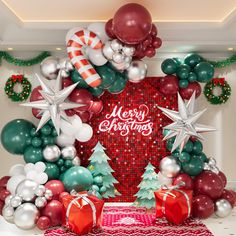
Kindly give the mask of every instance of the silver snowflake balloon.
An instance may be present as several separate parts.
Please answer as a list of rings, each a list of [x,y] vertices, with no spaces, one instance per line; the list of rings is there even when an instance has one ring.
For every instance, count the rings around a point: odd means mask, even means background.
[[[169,124],[163,128],[169,131],[165,137],[164,136],[164,140],[171,139],[169,138],[176,137],[172,148],[172,152],[178,148],[179,146],[181,152],[189,139],[192,136],[200,140],[204,140],[203,136],[200,134],[204,132],[215,131],[215,128],[197,123],[197,121],[200,117],[206,110],[206,109],[196,112],[194,112],[196,98],[195,100],[195,91],[186,105],[183,100],[179,94],[178,95],[178,111],[174,111],[166,108],[158,107],[165,115],[173,121],[173,123]]]
[[[55,85],[55,86],[51,87],[42,79],[36,74],[37,78],[39,81],[42,88],[40,92],[44,99],[44,100],[35,101],[22,104],[20,105],[34,108],[42,110],[41,111],[40,115],[41,113],[42,116],[37,128],[37,131],[42,127],[51,119],[58,134],[59,136],[60,130],[60,120],[63,119],[68,120],[68,118],[65,112],[65,110],[71,109],[83,106],[85,105],[81,104],[68,102],[65,101],[73,90],[74,90],[78,83],[76,83],[67,87],[63,89],[62,88],[62,77],[60,72],[59,72]]]

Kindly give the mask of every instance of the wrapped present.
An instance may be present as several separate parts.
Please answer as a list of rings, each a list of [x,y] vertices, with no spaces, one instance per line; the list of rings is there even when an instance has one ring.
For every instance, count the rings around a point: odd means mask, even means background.
[[[159,218],[165,217],[168,221],[175,224],[179,224],[183,223],[186,219],[190,217],[191,213],[192,197],[192,191],[190,190],[186,190],[178,188],[181,186],[173,186],[171,187],[166,187],[162,188],[156,192],[155,191],[156,207],[156,217]]]
[[[99,199],[95,195],[90,195],[86,192],[80,193],[73,192],[69,195],[63,196],[61,200],[64,207],[63,218],[63,225],[71,231],[79,235],[82,235],[88,233],[101,227],[102,223],[102,216],[104,201]]]

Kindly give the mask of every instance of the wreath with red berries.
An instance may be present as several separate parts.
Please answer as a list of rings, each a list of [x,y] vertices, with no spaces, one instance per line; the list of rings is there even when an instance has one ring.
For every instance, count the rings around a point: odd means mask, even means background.
[[[12,75],[6,82],[5,87],[4,89],[6,94],[11,100],[15,102],[22,101],[26,100],[29,96],[30,95],[32,86],[28,79],[22,75]],[[16,84],[20,84],[21,88],[21,92],[16,92],[15,89],[14,90]]]

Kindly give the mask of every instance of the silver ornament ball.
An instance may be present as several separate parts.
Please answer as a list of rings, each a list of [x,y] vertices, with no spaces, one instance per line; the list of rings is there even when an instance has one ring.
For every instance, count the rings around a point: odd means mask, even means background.
[[[26,201],[30,201],[29,202],[34,200],[35,196],[35,189],[36,189],[38,185],[35,181],[27,179],[23,181],[17,186],[16,193],[18,195],[23,198],[22,199],[22,200]]]
[[[68,146],[64,148],[63,148],[61,152],[62,156],[63,159],[67,160],[71,160],[75,158],[77,153],[76,148],[73,146]]]
[[[48,145],[48,147],[47,145],[43,151],[43,155],[46,161],[47,160],[49,162],[55,162],[60,158],[61,152],[58,146],[56,145]]]
[[[38,185],[36,189],[35,190],[35,195],[39,197],[40,197],[44,196],[46,189],[44,185]]]
[[[14,223],[13,214],[14,216],[14,208],[10,206],[5,205],[2,210],[2,215],[7,222],[10,223]]]
[[[163,158],[160,163],[160,171],[165,177],[172,178],[176,176],[180,171],[180,167],[177,163],[174,157],[170,156],[166,156],[168,157]]]
[[[215,213],[218,217],[223,218],[228,216],[232,211],[232,207],[230,203],[228,203],[230,202],[224,199],[220,199],[216,201],[215,204]]]
[[[14,208],[16,208],[22,204],[22,199],[23,201],[22,197],[21,197],[17,195],[13,196],[10,202],[10,205]]]
[[[37,221],[40,216],[40,212],[39,211],[35,205],[31,203],[24,203],[17,208],[14,213],[14,222],[17,227],[24,230],[28,230],[34,228]]]
[[[46,58],[41,62],[40,66],[41,72],[44,77],[50,80],[56,79],[58,74],[58,59],[54,57],[51,56]]]
[[[80,166],[81,165],[81,161],[79,157],[75,157],[72,161],[72,164],[75,166]]]
[[[46,206],[47,204],[47,199],[44,197],[37,197],[35,200],[35,206],[39,208],[42,208]]]
[[[115,39],[114,38],[111,42],[111,46],[112,50],[116,52],[122,49],[123,48],[122,44],[119,40]]]
[[[133,47],[128,46],[124,46],[122,49],[123,53],[127,56],[132,57],[135,51],[135,48]]]
[[[137,83],[144,79],[146,77],[147,71],[147,66],[143,61],[139,60],[135,60],[131,62],[129,67],[127,69],[127,76],[130,82]]]
[[[53,196],[53,194],[51,190],[47,189],[46,190],[44,195],[47,200],[51,200]]]

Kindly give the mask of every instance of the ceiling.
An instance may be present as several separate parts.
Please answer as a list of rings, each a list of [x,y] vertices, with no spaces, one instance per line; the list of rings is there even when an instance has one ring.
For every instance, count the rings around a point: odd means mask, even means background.
[[[136,1],[114,0],[101,0],[97,1],[93,0],[22,0],[0,0],[0,50],[4,50],[9,47],[19,50],[54,50],[58,47],[64,48],[65,44],[65,35],[68,29],[78,26],[86,26],[89,22],[102,21],[106,21],[111,18],[119,7],[129,2],[136,2],[145,6],[152,14],[152,18],[159,30],[159,34],[163,41],[163,46],[159,51],[166,52],[171,52],[175,51],[182,52],[196,51],[203,52],[220,52],[225,51],[229,48],[236,48],[236,0],[226,0],[222,1],[210,0],[200,0],[196,1],[186,0],[144,0]]]

